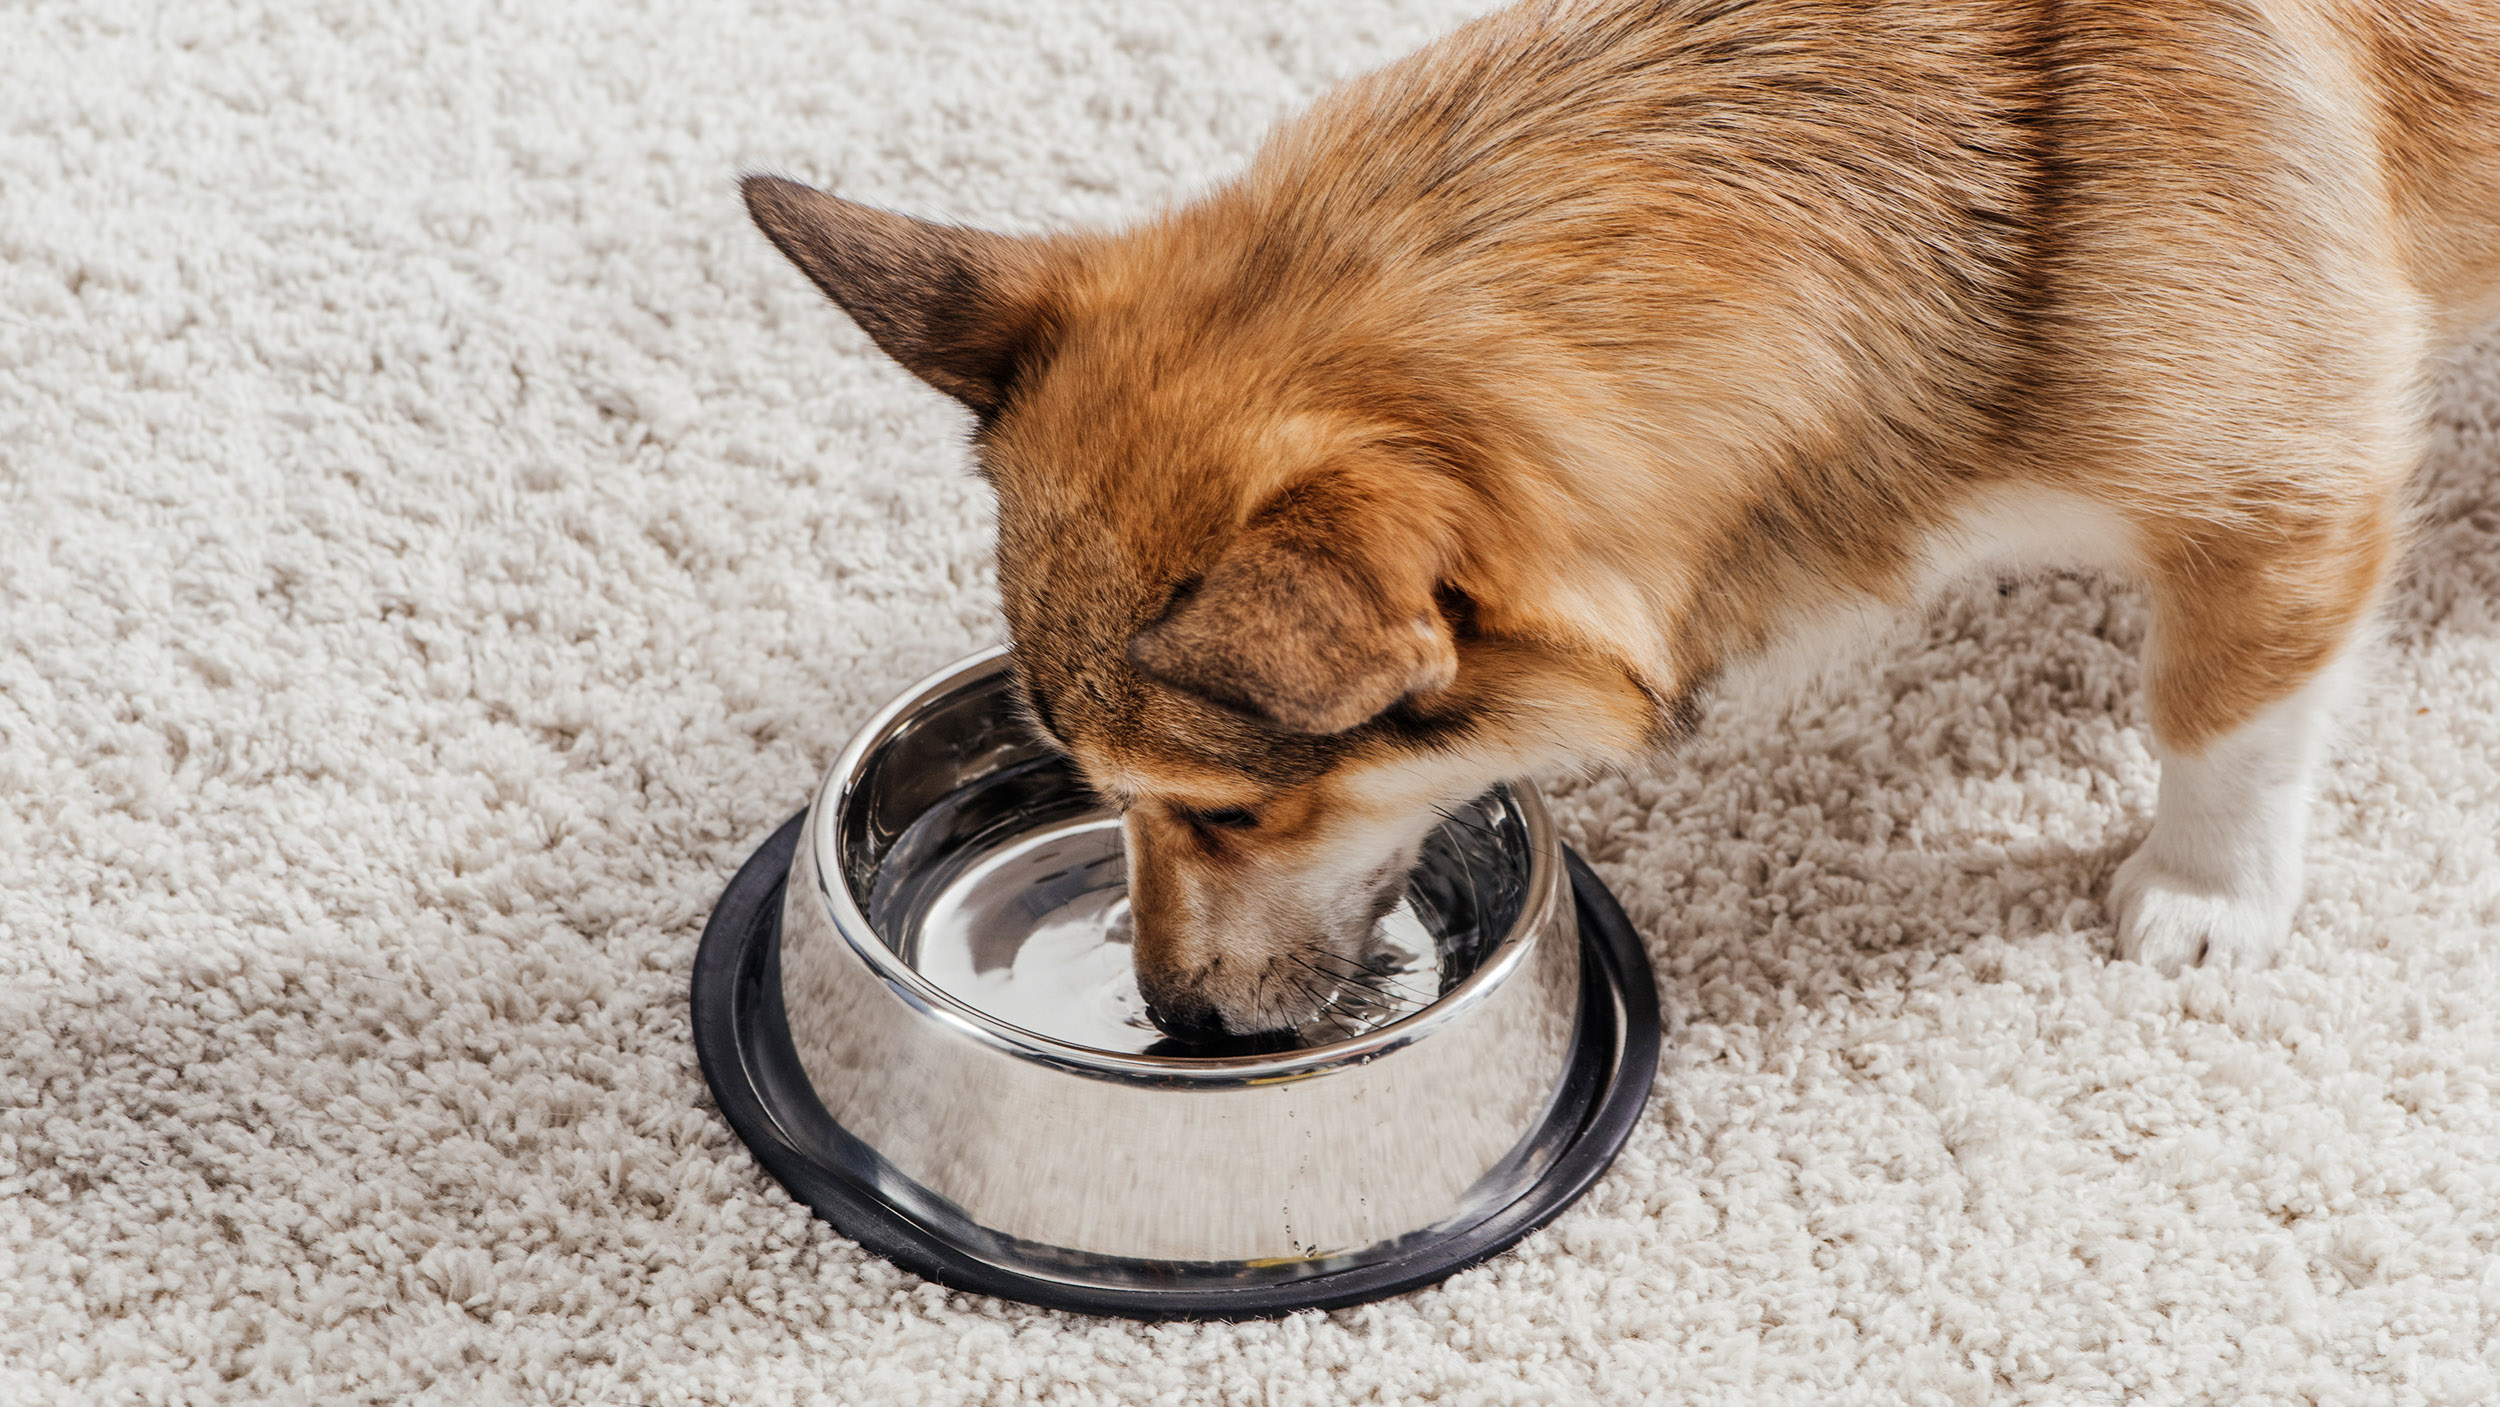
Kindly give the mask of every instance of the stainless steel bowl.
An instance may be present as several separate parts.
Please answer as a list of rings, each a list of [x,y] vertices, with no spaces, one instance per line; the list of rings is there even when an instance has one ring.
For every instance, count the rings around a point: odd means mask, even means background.
[[[1431,1278],[1510,1243],[1578,1194],[1628,1131],[1656,1062],[1656,1016],[1645,963],[1601,888],[1613,940],[1585,972],[1580,927],[1594,879],[1574,885],[1541,803],[1524,784],[1496,788],[1435,832],[1374,955],[1343,973],[1336,1001],[1303,1029],[1256,1051],[1215,1055],[1163,1040],[1144,1019],[1126,963],[1120,829],[1064,761],[1037,744],[1011,714],[1005,654],[992,651],[928,679],[871,720],[837,761],[793,838],[778,904],[731,892],[708,930],[695,993],[698,1042],[724,1109],[782,1180],[871,1246],[953,1284],[1121,1313],[1254,1313],[1358,1299]],[[714,930],[763,928],[767,908],[778,938],[766,958]]]

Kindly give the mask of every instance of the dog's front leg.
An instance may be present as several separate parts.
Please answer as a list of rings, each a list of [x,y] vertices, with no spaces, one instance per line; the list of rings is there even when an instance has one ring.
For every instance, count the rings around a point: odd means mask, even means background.
[[[2329,742],[2334,700],[2349,666],[2340,658],[2293,693],[2195,753],[2163,752],[2155,821],[2146,840],[2119,868],[2111,886],[2119,955],[2173,973],[2192,963],[2257,966],[2268,962],[2290,926],[2302,889],[2302,854],[2315,775]]]
[[[2148,838],[2117,870],[2111,889],[2119,955],[2173,973],[2191,964],[2259,966],[2272,961],[2301,897],[2303,847],[2313,783],[2330,742],[2333,714],[2392,546],[2381,515],[2369,514],[2320,534],[2289,553],[2275,540],[2231,568],[2231,545],[2206,540],[2174,571],[2155,571],[2156,625],[2146,684],[2162,768],[2155,819]]]

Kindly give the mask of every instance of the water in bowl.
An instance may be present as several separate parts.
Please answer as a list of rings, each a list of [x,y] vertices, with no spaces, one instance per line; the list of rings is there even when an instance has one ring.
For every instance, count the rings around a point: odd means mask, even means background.
[[[973,861],[931,899],[906,957],[920,973],[958,998],[1013,1026],[1074,1044],[1126,1054],[1163,1049],[1164,1037],[1149,1019],[1134,979],[1120,827],[1116,818],[1097,817],[1022,833]],[[1298,1047],[1346,1038],[1418,1010],[1439,993],[1439,949],[1409,903],[1402,902],[1380,925],[1363,964],[1325,977],[1334,998],[1292,1043]]]
[[[1508,807],[1488,799],[1479,818],[1456,817],[1430,845],[1402,901],[1377,927],[1364,957],[1313,976],[1331,988],[1328,1003],[1303,1027],[1222,1048],[1183,1045],[1164,1036],[1148,1019],[1132,973],[1122,841],[1119,820],[1096,804],[1063,761],[1048,757],[1003,769],[934,804],[899,836],[880,867],[867,907],[871,923],[904,960],[937,986],[1003,1023],[1071,1044],[1123,1054],[1203,1056],[1298,1049],[1342,1040],[1396,1021],[1430,1003],[1471,970],[1491,932],[1471,902],[1481,886],[1458,881],[1509,819]]]

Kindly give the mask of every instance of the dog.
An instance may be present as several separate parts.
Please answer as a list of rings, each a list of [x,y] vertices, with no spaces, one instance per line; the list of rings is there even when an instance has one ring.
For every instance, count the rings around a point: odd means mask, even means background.
[[[1028,719],[1124,817],[1137,979],[1158,1023],[1190,1038],[1292,1027],[1329,1000],[1313,969],[1357,958],[1443,808],[1537,768],[1618,765],[1675,746],[1737,680],[1772,677],[1975,569],[2078,566],[2142,582],[2154,611],[2143,682],[2161,779],[2150,833],[2109,882],[2118,956],[2162,968],[2268,962],[2298,903],[2306,816],[2334,705],[2402,546],[2407,478],[2424,450],[2426,367],[2500,310],[2500,9],[2457,0],[1540,0],[1493,15],[1333,93],[1273,133],[1245,175],[1129,230],[1015,238],[921,221],[765,175],[742,186],[760,230],[898,363],[971,410],[976,468],[997,493],[1001,592]]]

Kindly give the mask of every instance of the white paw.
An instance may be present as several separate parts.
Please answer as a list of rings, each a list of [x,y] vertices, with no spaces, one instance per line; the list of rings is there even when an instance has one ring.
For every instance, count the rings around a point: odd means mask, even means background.
[[[2243,874],[2236,883],[2217,883],[2183,874],[2148,842],[2122,863],[2112,882],[2111,899],[2117,922],[2117,951],[2119,958],[2143,963],[2171,976],[2192,965],[2255,968],[2271,964],[2288,932],[2298,896],[2297,879],[2287,885]]]

